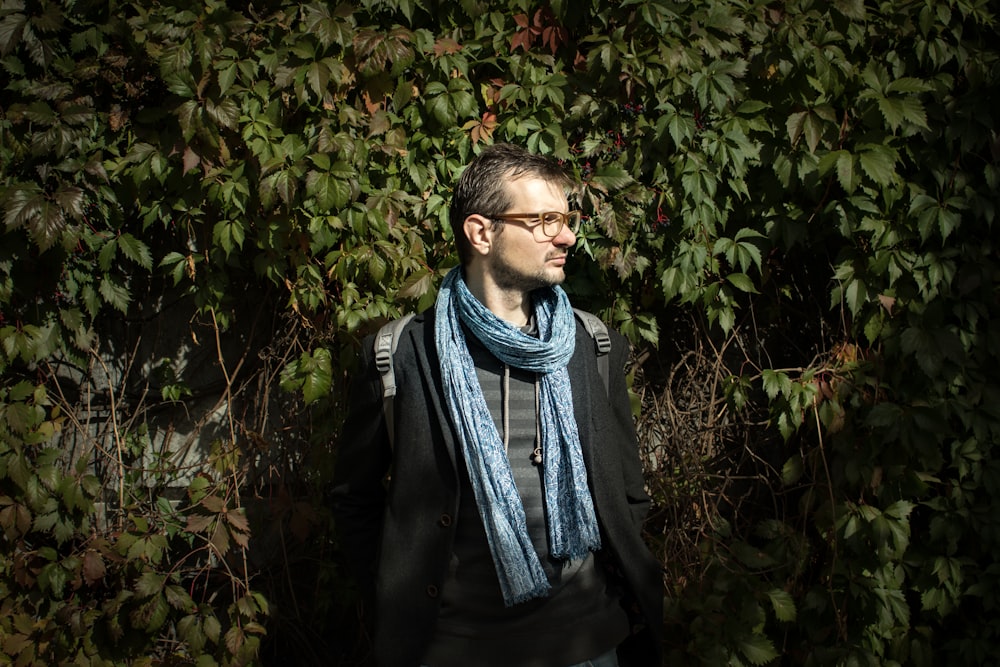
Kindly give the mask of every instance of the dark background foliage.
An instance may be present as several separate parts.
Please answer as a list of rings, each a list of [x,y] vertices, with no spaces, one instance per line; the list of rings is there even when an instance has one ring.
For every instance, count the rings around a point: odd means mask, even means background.
[[[562,160],[582,181],[578,203],[587,217],[567,286],[577,304],[595,311],[633,340],[635,404],[653,510],[646,533],[663,566],[668,656],[677,665],[982,665],[997,653],[1000,464],[993,457],[1000,427],[998,258],[993,228],[998,184],[998,7],[988,0],[623,2],[371,0],[343,4],[162,0],[1,0],[0,5],[0,538],[0,655],[15,664],[362,664],[367,651],[322,495],[335,459],[346,384],[360,339],[388,318],[432,304],[439,278],[455,261],[446,215],[450,187],[462,165],[487,142],[512,141]]]

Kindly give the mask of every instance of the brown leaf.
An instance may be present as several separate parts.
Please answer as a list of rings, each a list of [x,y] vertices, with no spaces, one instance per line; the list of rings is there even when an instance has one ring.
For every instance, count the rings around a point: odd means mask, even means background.
[[[195,168],[200,164],[201,158],[190,146],[186,146],[183,155],[183,173],[186,173]]]
[[[247,533],[232,530],[228,531],[230,537],[236,544],[242,548],[248,548],[249,544],[250,535]]]
[[[9,657],[18,656],[26,649],[33,648],[35,641],[33,638],[27,635],[18,633],[12,633],[4,638],[2,644],[4,655]]]
[[[84,556],[82,569],[83,577],[87,584],[92,585],[99,583],[104,577],[106,573],[106,567],[103,558],[100,553],[95,550],[88,550]]]
[[[531,33],[527,30],[523,30],[516,33],[511,40],[511,50],[512,54],[519,46],[525,51],[530,50],[531,38]]]
[[[226,647],[233,655],[237,654],[242,647],[245,641],[245,635],[242,628],[238,625],[234,625],[226,632],[224,640]]]
[[[226,508],[226,503],[224,499],[218,496],[209,495],[202,499],[200,504],[209,512],[215,514],[223,513]]]
[[[206,531],[215,519],[215,517],[201,514],[193,514],[188,516],[186,527],[187,531],[196,533]]]
[[[436,41],[434,45],[434,52],[436,56],[448,55],[456,53],[462,49],[462,45],[450,38],[445,37]]]
[[[226,513],[225,516],[227,522],[234,530],[246,533],[250,532],[249,524],[244,508],[238,508]]]
[[[0,525],[3,529],[4,533],[8,539],[12,540],[27,533],[31,526],[32,519],[29,511],[25,506],[18,504],[14,504],[6,507],[0,511]]]
[[[216,522],[210,541],[220,555],[224,555],[230,550],[229,532],[223,524],[222,522]]]

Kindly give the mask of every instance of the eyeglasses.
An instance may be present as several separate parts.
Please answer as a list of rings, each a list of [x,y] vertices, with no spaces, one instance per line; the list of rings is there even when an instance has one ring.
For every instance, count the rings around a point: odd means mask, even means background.
[[[533,233],[536,228],[540,228],[544,236],[550,239],[554,238],[560,234],[564,226],[567,226],[574,235],[578,234],[580,228],[582,216],[580,211],[576,210],[565,213],[555,211],[534,213],[508,214],[490,216],[492,220],[519,222],[531,229]]]

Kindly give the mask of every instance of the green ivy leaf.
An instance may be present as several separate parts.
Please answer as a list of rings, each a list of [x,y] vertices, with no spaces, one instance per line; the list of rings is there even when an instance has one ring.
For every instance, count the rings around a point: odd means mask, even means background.
[[[121,312],[126,312],[130,301],[130,294],[128,288],[124,285],[116,278],[111,276],[105,275],[100,280],[99,287],[99,291],[105,302]]]
[[[779,395],[783,395],[787,396],[791,390],[792,382],[786,373],[775,371],[771,369],[764,369],[761,376],[764,390],[770,400],[774,400]]]
[[[782,622],[794,622],[797,616],[795,603],[791,595],[785,590],[776,588],[768,591],[767,595],[771,602],[772,608],[777,619]]]
[[[221,625],[218,619],[213,615],[209,615],[204,618],[203,625],[204,632],[208,639],[214,643],[218,644],[221,634]]]
[[[332,380],[332,372],[331,355],[328,349],[318,349],[311,354],[305,353],[300,358],[300,371],[303,375],[303,382],[302,389],[305,402],[309,404],[329,393]]]
[[[732,273],[725,276],[725,280],[741,291],[748,293],[759,293],[750,277],[742,273]]]
[[[228,255],[232,253],[235,249],[242,249],[245,236],[244,226],[240,222],[233,220],[223,220],[216,223],[213,229],[213,239],[223,250]]]
[[[611,164],[599,166],[593,173],[589,181],[592,186],[605,193],[623,188],[632,182],[632,178],[625,169],[616,165]]]
[[[141,598],[147,598],[158,594],[164,589],[165,577],[159,573],[152,571],[147,571],[142,573],[136,583],[134,590]]]
[[[795,455],[786,460],[781,472],[782,483],[786,486],[790,486],[796,484],[801,478],[804,472],[804,468],[801,456]]]
[[[763,665],[777,658],[779,654],[777,653],[771,640],[766,637],[758,635],[743,636],[738,642],[738,646],[742,655],[753,665]]]
[[[117,240],[117,246],[125,256],[143,268],[148,269],[152,269],[152,256],[149,247],[144,243],[135,238],[132,234],[125,232],[120,235]]]
[[[859,146],[858,160],[861,168],[876,184],[885,186],[890,185],[896,181],[897,177],[895,166],[897,159],[897,154],[895,150],[885,145],[867,145]]]

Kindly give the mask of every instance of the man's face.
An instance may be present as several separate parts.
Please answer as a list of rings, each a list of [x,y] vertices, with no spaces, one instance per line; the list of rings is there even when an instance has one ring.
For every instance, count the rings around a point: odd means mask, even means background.
[[[496,285],[501,288],[526,292],[542,287],[560,284],[565,279],[564,266],[567,260],[568,250],[576,243],[576,237],[566,225],[554,238],[546,238],[539,227],[530,227],[517,221],[506,221],[502,231],[494,236],[493,248],[487,260]],[[539,178],[524,177],[507,182],[506,186],[513,205],[503,214],[531,214],[555,211],[564,213],[568,211],[568,203],[562,188]]]

